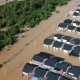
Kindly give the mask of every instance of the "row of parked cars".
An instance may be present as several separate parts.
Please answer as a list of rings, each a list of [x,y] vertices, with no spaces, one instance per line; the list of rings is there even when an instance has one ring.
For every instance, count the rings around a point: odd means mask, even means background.
[[[30,61],[30,62],[25,64],[22,71],[22,75],[24,75],[28,76],[28,80],[80,80],[80,66],[74,66],[70,63],[65,60],[64,58],[58,57],[49,53],[44,52],[40,52],[40,53],[34,55]],[[79,38],[75,38],[70,36],[68,36],[61,34],[57,33],[57,34],[52,35],[52,38],[46,38],[43,42],[44,46],[49,47],[51,47],[55,49],[56,50],[63,50],[64,52],[69,54],[70,55],[79,57],[80,55],[80,40]],[[74,21],[70,19],[66,19],[64,22],[59,24],[57,29],[60,30],[65,30],[72,31],[80,33],[80,22],[78,21]],[[80,15],[80,10],[78,9],[73,13],[73,17],[77,16],[78,18]]]
[[[68,54],[73,56],[78,57],[80,56],[80,39],[79,38],[75,38],[70,36],[67,36],[62,34],[56,33],[58,34],[54,34],[53,33],[52,38],[46,38],[43,43],[45,47],[50,47],[55,49],[56,50],[63,50],[63,52],[68,53]]]
[[[79,80],[80,78],[80,66],[74,66],[67,62],[66,61],[64,58],[61,58],[53,55],[49,53],[44,52],[40,52],[40,53],[34,55],[30,62],[25,64],[25,66],[23,68],[22,73],[23,75],[27,75],[28,76],[28,80]]]
[[[80,21],[74,21],[70,19],[67,19],[65,20],[61,23],[58,25],[57,30],[64,30],[65,31],[78,33],[80,34]]]

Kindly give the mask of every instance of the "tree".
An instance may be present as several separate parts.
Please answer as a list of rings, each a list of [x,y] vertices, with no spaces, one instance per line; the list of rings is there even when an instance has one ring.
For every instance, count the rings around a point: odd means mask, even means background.
[[[0,40],[0,51],[4,46],[2,40]]]
[[[28,24],[29,27],[31,28],[35,26],[36,22],[34,18],[30,20]]]
[[[68,0],[28,0],[20,1],[14,0],[16,1],[12,2],[6,4],[2,6],[0,6],[0,27],[4,27],[9,26],[9,27],[17,25],[19,27],[24,26],[22,25],[27,25],[28,23],[29,27],[30,27],[34,26],[40,22],[41,20],[46,19],[50,16],[52,11],[55,10],[56,6],[57,5],[61,5],[59,6],[66,4],[67,4]]]
[[[2,40],[7,36],[6,31],[0,31],[0,40]]]
[[[6,37],[5,40],[4,39],[2,43],[5,45],[3,46],[10,45],[14,42],[13,41],[11,37]]]
[[[11,37],[15,35],[15,34],[19,32],[19,28],[16,26],[11,26],[13,27],[9,27],[7,31],[8,36],[12,36]]]
[[[57,5],[60,5],[61,6],[68,3],[68,0],[56,0]]]
[[[15,34],[19,33],[24,25],[26,25],[30,28],[33,28],[37,23],[38,25],[40,21],[46,19],[50,16],[51,16],[51,12],[54,11],[57,5],[61,6],[68,3],[68,0],[26,0],[20,1],[14,0],[14,1],[1,6],[0,7],[0,28],[6,27],[7,28],[7,32],[0,32],[0,48],[1,48],[7,45],[12,44],[12,40],[14,39],[12,39]]]

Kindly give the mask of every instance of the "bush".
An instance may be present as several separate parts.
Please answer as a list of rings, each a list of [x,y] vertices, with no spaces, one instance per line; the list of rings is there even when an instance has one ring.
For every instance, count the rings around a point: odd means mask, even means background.
[[[68,0],[56,0],[57,5],[61,6],[67,4],[68,2]]]
[[[6,37],[4,41],[3,39],[3,42],[2,42],[4,46],[9,45],[10,45],[14,42],[13,41],[11,37]]]
[[[7,31],[8,36],[12,36],[11,37],[15,35],[15,34],[19,32],[19,28],[16,26],[11,26],[13,27],[9,27]]]

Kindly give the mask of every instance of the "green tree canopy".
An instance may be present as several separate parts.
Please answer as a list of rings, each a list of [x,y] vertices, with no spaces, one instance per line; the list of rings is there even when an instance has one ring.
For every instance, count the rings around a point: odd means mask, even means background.
[[[16,33],[20,32],[22,31],[20,31],[23,26],[26,25],[30,28],[34,27],[37,23],[38,25],[40,21],[48,18],[51,14],[51,12],[55,10],[57,5],[61,6],[68,3],[69,0],[26,0],[20,1],[14,0],[14,1],[1,6],[0,7],[0,28],[6,27],[7,29],[7,31],[5,32],[0,31],[0,48],[1,48],[7,45],[12,44],[12,42],[13,38],[12,38]]]
[[[17,33],[19,32],[19,28],[16,26],[11,26],[13,27],[9,27],[7,31],[8,36],[13,36]]]

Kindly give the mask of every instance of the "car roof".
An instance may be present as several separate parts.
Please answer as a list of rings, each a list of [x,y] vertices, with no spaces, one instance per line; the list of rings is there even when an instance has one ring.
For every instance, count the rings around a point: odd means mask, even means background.
[[[54,34],[54,37],[58,37],[56,38],[60,39],[65,35],[61,34],[57,33],[58,34]]]
[[[41,52],[37,55],[42,56],[49,59],[53,57],[55,55],[45,52]]]
[[[72,20],[71,19],[67,19],[63,21],[65,22],[63,23],[71,24],[72,22]]]
[[[57,47],[58,48],[62,47],[63,43],[64,42],[54,41],[53,46],[53,47]]]
[[[71,30],[75,30],[76,26],[70,25],[69,25],[67,29]]]
[[[80,45],[77,45],[79,46],[74,47],[74,51],[77,52],[79,52],[80,54]]]
[[[80,14],[76,12],[73,13],[74,16],[78,16]]]
[[[69,36],[65,36],[61,39],[67,40],[69,43],[73,37]]]
[[[56,70],[60,70],[59,71],[61,70],[66,71],[69,66],[70,68],[71,64],[70,63],[63,61],[65,62],[63,62],[56,64],[57,65],[53,68]]]
[[[32,73],[32,71],[38,66],[33,64],[27,63],[26,63],[23,68],[22,72],[28,73]]]
[[[71,50],[73,46],[73,45],[68,44],[64,44],[63,46],[63,50]]]
[[[78,46],[75,46],[71,52],[69,54],[73,56],[79,57],[80,53],[80,45],[76,45]]]
[[[46,59],[48,59],[54,56],[55,55],[53,55],[49,53],[44,52],[40,52],[40,53],[34,55],[32,59],[33,60],[37,61],[42,62]]]
[[[44,62],[44,64],[49,66],[54,67],[57,62],[64,61],[64,59],[59,57],[54,57],[50,59],[49,59]]]
[[[79,21],[75,21],[72,23],[77,23],[75,24],[80,25],[80,22]]]
[[[70,66],[72,67],[68,69],[68,73],[70,73],[74,74],[74,77],[79,78],[80,74],[80,67],[72,66]]]
[[[68,54],[76,57],[79,57],[79,52],[78,52],[74,50],[73,50]]]
[[[52,72],[50,72],[52,71],[48,72],[46,76],[47,78],[47,80],[58,80],[58,79],[60,75]]]
[[[80,32],[80,27],[77,27],[76,30],[78,32]]]
[[[39,62],[43,62],[45,58],[46,59],[47,58],[40,56],[37,54],[33,56],[32,60],[38,61]]]
[[[65,23],[61,23],[57,26],[60,27],[65,28],[70,24]]]
[[[46,73],[48,70],[49,69],[44,69],[40,67],[37,67],[34,72],[34,76],[38,78],[42,77],[43,78]]]
[[[80,9],[77,9],[75,10],[80,12]]]
[[[46,38],[44,41],[45,42],[43,43],[48,45],[52,43],[54,41],[51,39]]]
[[[73,38],[71,41],[71,43],[77,45],[75,44],[80,44],[80,39],[78,38]]]

